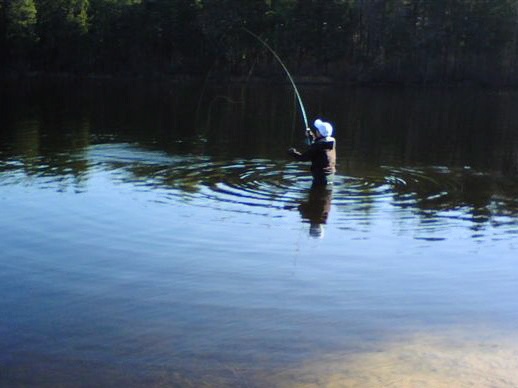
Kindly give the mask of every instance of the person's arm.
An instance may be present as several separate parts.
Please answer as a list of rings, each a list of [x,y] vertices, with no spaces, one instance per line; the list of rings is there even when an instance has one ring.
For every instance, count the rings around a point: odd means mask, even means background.
[[[311,157],[313,153],[312,147],[309,147],[306,151],[302,153],[298,151],[294,148],[290,148],[288,151],[289,154],[299,160],[303,161],[307,161],[311,160]]]
[[[306,151],[302,153],[298,151],[294,148],[290,148],[288,151],[289,154],[299,160],[304,161],[310,161],[314,152],[314,147],[313,145],[316,139],[316,135],[312,129],[308,128],[306,130],[306,136],[309,141],[309,146]]]

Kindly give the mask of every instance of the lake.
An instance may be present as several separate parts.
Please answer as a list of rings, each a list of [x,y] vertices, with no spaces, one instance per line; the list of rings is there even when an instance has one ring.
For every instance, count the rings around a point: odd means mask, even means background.
[[[239,387],[514,387],[518,385],[518,101],[518,92],[508,90],[351,88],[299,85],[309,117],[324,116],[334,124],[339,164],[333,186],[312,190],[308,164],[290,159],[286,151],[290,146],[304,148],[304,125],[290,86],[255,82],[228,84],[63,79],[50,81],[38,80],[3,83],[0,97],[0,385],[8,387],[148,386]]]

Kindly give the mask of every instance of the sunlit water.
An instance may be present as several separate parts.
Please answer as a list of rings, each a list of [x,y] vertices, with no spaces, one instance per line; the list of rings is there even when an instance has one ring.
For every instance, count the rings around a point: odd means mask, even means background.
[[[323,112],[336,119],[339,157],[338,172],[333,187],[313,191],[306,164],[289,160],[283,150],[300,142],[289,89],[252,87],[220,90],[163,88],[134,91],[128,86],[109,88],[103,85],[84,92],[38,87],[11,93],[0,133],[0,293],[0,386],[200,386],[491,387],[518,386],[518,226],[517,135],[513,126],[512,93],[498,94],[498,107],[478,118],[482,103],[495,100],[494,92],[469,92],[425,92],[351,91],[341,100],[333,90],[305,89],[308,106],[332,106]]]

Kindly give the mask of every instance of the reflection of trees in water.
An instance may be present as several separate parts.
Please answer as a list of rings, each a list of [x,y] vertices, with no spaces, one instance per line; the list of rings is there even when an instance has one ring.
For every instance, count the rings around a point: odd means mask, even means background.
[[[443,212],[447,211],[462,210],[462,218],[467,218],[472,224],[473,230],[478,230],[488,223],[497,224],[495,218],[502,216],[518,217],[518,186],[515,180],[508,177],[477,173],[471,170],[449,171],[441,173],[427,171],[425,179],[414,182],[408,179],[404,185],[394,185],[394,202],[402,207],[410,207],[418,210],[418,214],[422,217],[423,221],[433,219]],[[412,200],[408,201],[410,195]]]
[[[58,123],[55,128],[69,133],[74,127],[60,127],[59,123],[83,120],[89,125],[92,135],[114,135],[124,141],[152,144],[157,148],[175,153],[198,151],[218,156],[280,157],[286,148],[303,139],[303,126],[289,85],[268,85],[255,83],[218,85],[184,84],[166,82],[99,81],[32,85],[10,93],[17,95],[8,112],[1,111],[16,120],[25,120],[29,116],[43,123]],[[340,168],[384,164],[470,166],[475,169],[496,171],[506,174],[518,173],[518,132],[514,130],[518,117],[516,108],[518,93],[464,90],[441,90],[339,89],[301,85],[301,91],[310,117],[323,114],[335,123]]]
[[[14,160],[20,162],[15,164],[7,163],[2,167],[0,163],[0,172],[3,170],[8,171],[14,169],[21,170],[29,176],[50,177],[57,177],[61,188],[66,188],[68,179],[74,185],[80,185],[85,178],[89,164],[82,153],[89,144],[90,127],[88,121],[82,120],[66,123],[62,123],[54,121],[49,122],[36,119],[27,119],[11,123],[7,141],[9,145],[5,152],[7,161]],[[68,127],[67,131],[62,131],[62,127]]]
[[[507,233],[518,224],[518,182],[512,177],[478,172],[472,169],[458,169],[426,167],[416,168],[385,167],[375,169],[363,170],[361,177],[345,177],[342,182],[334,188],[333,198],[338,216],[338,228],[349,230],[349,225],[353,225],[356,231],[369,234],[380,219],[390,219],[395,230],[406,233],[411,230],[424,234],[422,238],[434,238],[435,233],[448,233],[449,225],[462,225],[470,227],[475,233],[499,226],[501,232]]]
[[[518,93],[510,92],[502,93],[472,90],[458,90],[453,92],[445,90],[420,90],[394,91],[386,90],[375,90],[345,91],[342,96],[329,94],[325,103],[327,110],[337,112],[339,146],[343,147],[341,155],[345,153],[349,156],[349,167],[364,164],[388,164],[392,163],[405,164],[442,165],[463,167],[467,165],[477,169],[498,171],[505,174],[516,174],[518,170],[518,133],[515,129],[518,118],[518,112],[515,108],[518,97]]]
[[[191,193],[199,191],[201,186],[212,187],[222,182],[239,188],[253,181],[274,182],[284,179],[283,163],[269,169],[267,178],[258,168],[253,177],[225,167],[232,160],[282,160],[286,148],[293,145],[293,134],[302,123],[294,121],[296,110],[290,85],[279,86],[250,84],[218,86],[210,84],[202,94],[202,85],[165,83],[113,82],[62,83],[18,88],[9,99],[12,108],[1,107],[0,151],[3,159],[18,159],[29,174],[85,179],[90,163],[82,153],[90,143],[127,142],[148,150],[165,151],[172,155],[201,155],[210,158],[210,164],[189,169],[189,164],[169,166],[125,166],[136,181],[147,181]],[[382,165],[407,166],[448,166],[449,172],[439,174],[427,169],[424,174],[438,182],[434,184],[426,183],[426,179],[404,185],[390,184],[395,205],[416,207],[424,214],[461,208],[468,209],[474,225],[484,224],[499,214],[517,215],[518,190],[513,179],[518,173],[518,133],[515,129],[518,113],[515,108],[518,92],[415,90],[335,90],[330,88],[301,86],[306,105],[313,114],[320,113],[332,118],[337,128],[339,171],[343,175],[360,177],[368,182],[372,171]],[[374,211],[378,193],[367,185],[353,206],[364,212]],[[416,200],[407,203],[408,194]],[[478,175],[475,171],[492,172]]]
[[[292,90],[289,86],[272,88],[271,86],[245,85],[213,88],[204,96],[197,113],[199,125],[196,130],[208,141],[209,148],[217,148],[219,156],[224,155],[245,155],[249,156],[268,155],[274,152],[278,155],[280,150],[284,151],[293,140],[295,128],[297,124],[302,139],[304,125],[295,121],[294,116],[297,112],[297,107],[294,102]]]

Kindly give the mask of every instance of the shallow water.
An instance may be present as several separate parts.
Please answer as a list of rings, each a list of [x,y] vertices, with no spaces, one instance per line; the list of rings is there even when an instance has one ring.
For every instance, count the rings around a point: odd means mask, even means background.
[[[518,169],[517,92],[470,90],[340,90],[305,86],[301,90],[308,110],[334,119],[340,163],[333,187],[312,191],[306,164],[291,161],[284,152],[291,145],[302,147],[301,126],[290,88],[255,85],[223,86],[66,81],[22,83],[3,87],[0,141],[0,243],[2,250],[0,265],[0,385],[15,386],[450,386],[516,387],[518,318]]]

